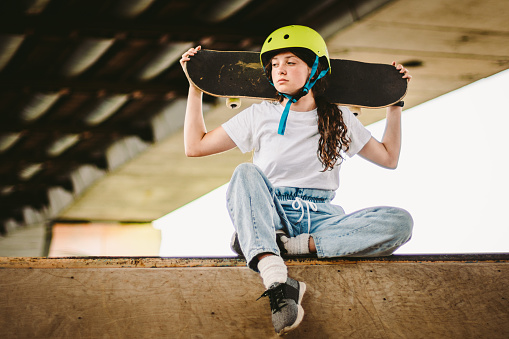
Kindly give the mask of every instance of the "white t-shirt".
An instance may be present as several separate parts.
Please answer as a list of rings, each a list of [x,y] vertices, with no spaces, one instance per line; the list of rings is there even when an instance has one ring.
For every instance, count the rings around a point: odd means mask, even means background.
[[[322,172],[323,166],[317,154],[319,140],[320,136],[317,123],[317,109],[307,112],[290,111],[284,136],[277,133],[280,119],[284,108],[279,102],[264,101],[259,104],[255,104],[244,110],[222,125],[224,129],[240,150],[244,153],[254,150],[253,163],[261,169],[273,185],[277,187],[281,186],[330,190],[338,190],[340,165],[335,166],[333,170]],[[371,137],[371,133],[366,129],[347,107],[340,107],[347,130],[347,136],[352,140],[347,154],[351,157],[361,150]]]

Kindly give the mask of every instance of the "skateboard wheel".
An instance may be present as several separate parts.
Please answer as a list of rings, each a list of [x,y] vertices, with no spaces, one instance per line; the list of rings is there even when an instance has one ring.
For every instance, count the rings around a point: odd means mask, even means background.
[[[240,98],[226,98],[226,106],[232,109],[237,109],[241,106],[241,102]]]

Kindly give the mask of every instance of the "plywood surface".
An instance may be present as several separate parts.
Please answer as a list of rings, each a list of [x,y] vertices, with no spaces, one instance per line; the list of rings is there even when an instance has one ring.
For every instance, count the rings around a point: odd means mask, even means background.
[[[239,264],[221,267],[221,259],[209,267],[192,266],[196,259],[188,259],[187,267],[168,266],[163,268],[107,267],[103,265],[71,268],[24,268],[20,265],[0,269],[0,337],[10,338],[266,338],[274,335],[270,319],[270,310],[266,299],[255,301],[264,290],[259,276],[245,267],[242,260],[225,259],[222,263],[231,262]],[[507,260],[455,261],[327,261],[323,263],[310,259],[296,260],[289,267],[290,276],[306,282],[308,289],[303,301],[306,314],[302,325],[288,337],[295,338],[477,338],[481,337],[508,338],[509,331],[509,265]]]

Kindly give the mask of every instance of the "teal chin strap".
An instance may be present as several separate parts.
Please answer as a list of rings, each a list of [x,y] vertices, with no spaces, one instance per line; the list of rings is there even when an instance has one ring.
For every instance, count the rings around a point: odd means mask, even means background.
[[[311,78],[316,74],[317,68],[319,64],[319,58],[320,57],[316,56],[314,64],[313,64],[310,76],[302,91],[305,93],[302,96],[307,94],[311,88],[315,85],[316,81],[317,81],[326,75],[329,69],[324,70],[320,73],[316,79],[311,82]]]
[[[280,119],[278,130],[278,134],[283,135],[284,135],[289,112],[291,104],[297,101],[297,99],[296,99],[291,96],[285,94],[281,94],[284,96],[289,100],[285,106],[284,110]]]
[[[317,55],[312,68],[310,76],[307,82],[301,90],[299,94],[292,96],[283,93],[279,93],[289,100],[288,101],[281,116],[278,129],[278,134],[284,135],[289,112],[291,104],[296,102],[303,96],[309,93],[309,90],[315,85],[316,81],[320,79],[328,73],[328,69],[321,72],[316,79],[311,82],[311,78],[315,75],[319,62],[319,58]]]

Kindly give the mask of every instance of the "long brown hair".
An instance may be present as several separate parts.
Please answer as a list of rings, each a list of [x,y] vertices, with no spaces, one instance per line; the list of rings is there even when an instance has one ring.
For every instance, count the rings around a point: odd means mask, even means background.
[[[327,84],[327,75],[317,81],[312,89],[316,105],[317,105],[318,125],[320,136],[317,153],[318,157],[324,168],[323,171],[332,170],[337,163],[341,163],[344,159],[340,151],[348,151],[351,140],[347,135],[347,127],[344,121],[342,112],[337,105],[328,101],[324,94]],[[265,66],[265,72],[270,81],[272,82],[271,72],[272,68],[272,57],[284,51],[290,51],[302,60],[307,63],[311,68],[315,59],[315,54],[307,49],[297,48],[290,48],[288,49],[275,51],[273,55],[267,60],[269,61]],[[316,78],[321,71],[327,68],[326,63],[320,62],[314,78]],[[284,100],[284,96],[279,94],[277,99],[281,102]]]

